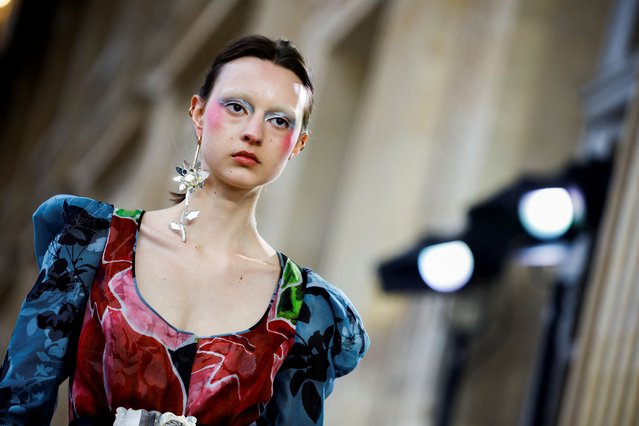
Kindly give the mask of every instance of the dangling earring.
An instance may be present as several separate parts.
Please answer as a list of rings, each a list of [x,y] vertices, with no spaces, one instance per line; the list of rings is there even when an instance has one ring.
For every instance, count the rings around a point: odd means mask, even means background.
[[[187,161],[184,161],[184,168],[178,166],[176,169],[178,176],[173,179],[179,183],[179,191],[186,191],[185,196],[185,207],[181,214],[179,222],[170,222],[170,228],[180,234],[182,242],[186,242],[186,226],[191,221],[198,217],[200,210],[191,211],[189,208],[190,196],[195,190],[203,188],[204,182],[210,173],[201,169],[201,163],[198,159],[201,145],[201,135],[197,140],[197,146],[195,155],[192,168]]]

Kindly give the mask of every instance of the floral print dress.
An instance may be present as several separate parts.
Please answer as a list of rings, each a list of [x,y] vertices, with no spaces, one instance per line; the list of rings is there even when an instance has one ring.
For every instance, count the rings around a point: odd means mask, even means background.
[[[323,400],[331,392],[334,379],[351,371],[367,350],[369,341],[357,313],[346,297],[311,270],[300,267],[280,253],[281,273],[268,308],[261,319],[250,329],[226,335],[200,336],[174,328],[148,305],[138,290],[134,275],[134,250],[142,212],[115,209],[107,204],[80,197],[57,196],[44,203],[35,214],[36,254],[41,271],[34,287],[24,302],[2,368],[0,379],[0,424],[47,424],[52,416],[59,383],[70,375],[69,415],[72,424],[112,424],[117,407],[163,411],[197,417],[199,425],[290,425],[323,424]]]

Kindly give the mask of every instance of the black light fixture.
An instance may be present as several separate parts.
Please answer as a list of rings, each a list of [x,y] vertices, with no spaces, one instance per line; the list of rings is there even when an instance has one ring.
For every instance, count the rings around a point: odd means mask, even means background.
[[[461,239],[453,237],[430,237],[421,241],[408,251],[381,264],[379,270],[384,290],[391,292],[417,292],[425,290],[430,290],[445,293],[457,291],[469,283],[474,274],[475,256],[468,244]]]
[[[584,230],[596,228],[600,219],[605,199],[611,166],[609,161],[592,160],[586,163],[570,164],[561,174],[554,176],[527,176],[470,209],[468,213],[468,226],[462,234],[449,236],[427,236],[407,251],[381,264],[378,269],[384,291],[403,292],[433,291],[449,293],[461,290],[472,282],[491,279],[500,273],[505,261],[516,250],[527,250],[524,263],[551,265],[560,262],[562,246],[569,243],[574,236]]]

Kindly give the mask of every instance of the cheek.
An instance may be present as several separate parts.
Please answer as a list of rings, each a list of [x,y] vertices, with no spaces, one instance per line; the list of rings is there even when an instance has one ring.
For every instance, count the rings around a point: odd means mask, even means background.
[[[206,121],[208,126],[212,129],[216,130],[221,127],[223,122],[223,118],[224,108],[216,102],[217,103],[212,103],[206,111]]]
[[[289,130],[283,138],[281,142],[281,150],[283,154],[289,153],[293,148],[295,143],[294,134],[294,130]]]

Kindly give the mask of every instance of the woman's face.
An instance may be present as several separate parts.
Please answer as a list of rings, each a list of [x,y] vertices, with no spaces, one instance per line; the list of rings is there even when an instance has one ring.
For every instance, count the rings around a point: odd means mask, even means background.
[[[273,181],[281,174],[287,162],[303,148],[308,135],[301,131],[303,113],[309,94],[298,77],[291,71],[268,61],[252,57],[243,57],[230,62],[223,66],[207,102],[195,95],[192,100],[194,125],[197,135],[202,137],[202,167],[210,172],[213,185],[222,183],[237,188],[252,189]]]

